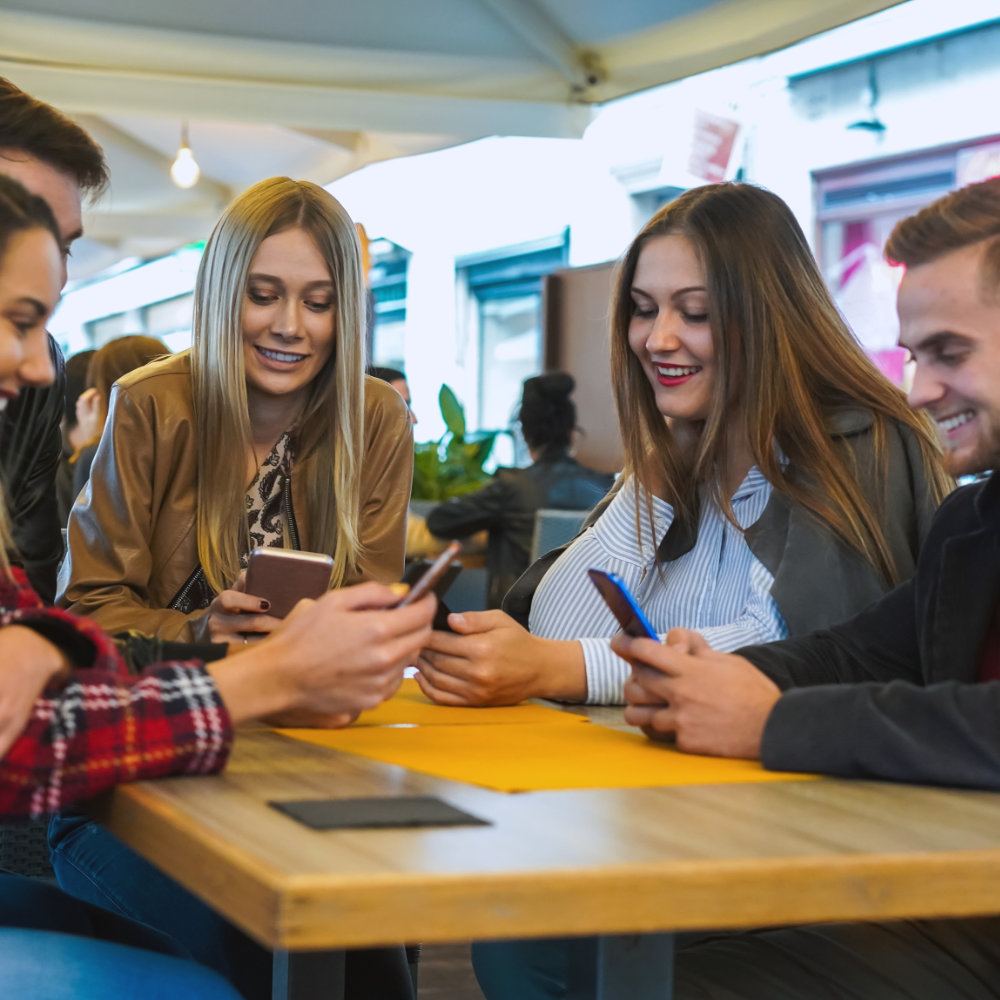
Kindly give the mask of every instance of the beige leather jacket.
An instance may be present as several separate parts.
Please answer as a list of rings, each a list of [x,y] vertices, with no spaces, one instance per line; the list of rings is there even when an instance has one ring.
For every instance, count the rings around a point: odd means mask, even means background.
[[[113,393],[109,418],[94,460],[90,480],[71,511],[68,529],[68,551],[60,571],[57,604],[93,619],[112,634],[130,629],[169,640],[199,640],[207,638],[207,612],[203,610],[187,615],[167,607],[198,565],[195,519],[196,459],[189,358],[187,352],[151,364],[120,379]],[[413,449],[411,424],[405,403],[390,385],[368,377],[365,381],[365,454],[360,467],[362,479],[360,537],[366,552],[361,564],[346,582],[399,580],[403,570],[407,508],[412,480]],[[301,538],[308,537],[305,491],[292,474],[292,503]]]

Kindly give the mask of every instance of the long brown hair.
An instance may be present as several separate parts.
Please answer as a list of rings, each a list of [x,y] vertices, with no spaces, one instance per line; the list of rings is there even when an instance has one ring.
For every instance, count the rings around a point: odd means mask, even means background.
[[[952,486],[940,463],[940,450],[928,419],[909,408],[903,393],[879,373],[860,347],[834,305],[800,227],[784,202],[772,193],[749,184],[713,184],[688,191],[657,212],[625,253],[618,271],[611,313],[611,353],[614,390],[627,467],[649,495],[665,487],[676,518],[692,523],[697,516],[699,490],[735,523],[730,501],[723,491],[733,405],[738,405],[746,425],[742,430],[755,463],[773,487],[830,525],[893,585],[899,579],[881,520],[882,498],[868,497],[860,487],[853,452],[832,439],[830,418],[837,410],[857,406],[872,413],[876,480],[887,484],[887,436],[890,420],[910,428],[918,442],[931,490],[939,500]],[[657,407],[651,385],[627,338],[633,311],[631,289],[639,255],[650,239],[677,234],[688,239],[704,267],[717,376],[708,417],[694,449],[683,449]]]
[[[241,547],[246,544],[244,457],[250,446],[251,434],[241,329],[248,274],[255,253],[266,237],[297,226],[309,234],[328,266],[335,288],[334,350],[310,385],[308,397],[293,432],[297,474],[306,482],[307,510],[303,547],[334,555],[332,585],[337,587],[360,558],[360,468],[364,441],[363,360],[365,301],[360,249],[354,224],[339,202],[318,185],[277,176],[254,185],[229,204],[208,240],[196,279],[191,360],[193,397],[198,441],[198,499],[196,520],[199,558],[210,585],[218,591],[232,584],[239,572]]]
[[[94,436],[87,444],[99,442],[108,414],[108,409],[112,387],[117,380],[126,374],[158,358],[171,353],[165,344],[157,338],[144,335],[128,335],[112,339],[91,355],[86,372],[86,388],[95,390],[98,398],[99,416]]]

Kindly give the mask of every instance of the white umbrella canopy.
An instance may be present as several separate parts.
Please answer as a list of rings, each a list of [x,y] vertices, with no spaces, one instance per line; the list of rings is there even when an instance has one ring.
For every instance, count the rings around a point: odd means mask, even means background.
[[[0,0],[0,74],[76,117],[104,146],[112,170],[112,188],[86,216],[88,243],[76,253],[71,276],[82,277],[122,256],[155,254],[205,237],[224,202],[262,177],[282,173],[324,184],[367,163],[456,144],[489,135],[578,137],[589,122],[589,106],[788,45],[802,38],[892,6],[899,0],[367,0],[281,0]],[[172,185],[168,172],[179,143],[182,122],[189,122],[190,141],[203,178],[187,192]]]

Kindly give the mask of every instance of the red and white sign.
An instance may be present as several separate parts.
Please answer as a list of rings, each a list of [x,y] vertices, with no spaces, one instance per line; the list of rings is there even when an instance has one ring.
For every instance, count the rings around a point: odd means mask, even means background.
[[[740,126],[739,122],[699,110],[695,114],[693,141],[688,166],[689,172],[710,182],[718,182],[726,179],[731,158]]]

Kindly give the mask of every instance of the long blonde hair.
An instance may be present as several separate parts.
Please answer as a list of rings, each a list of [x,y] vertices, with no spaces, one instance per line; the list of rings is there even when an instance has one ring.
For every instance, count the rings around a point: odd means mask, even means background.
[[[240,570],[240,554],[246,543],[244,460],[251,443],[242,336],[242,321],[249,269],[262,240],[288,228],[301,228],[311,237],[328,267],[335,286],[334,347],[330,357],[310,386],[308,397],[294,430],[295,475],[306,481],[307,515],[302,547],[334,555],[332,586],[339,585],[359,560],[360,472],[364,430],[363,378],[364,288],[360,250],[354,224],[339,202],[318,185],[279,177],[265,180],[248,189],[228,206],[207,242],[196,280],[193,326],[192,383],[198,450],[197,540],[200,563],[211,586],[218,591],[233,583]]]
[[[611,353],[614,390],[627,467],[650,495],[663,483],[677,518],[694,528],[700,489],[735,523],[729,499],[723,492],[732,407],[737,402],[746,423],[745,434],[754,462],[775,489],[812,512],[865,557],[890,586],[899,578],[882,522],[882,498],[869,498],[861,488],[853,452],[831,438],[830,418],[837,410],[855,406],[872,413],[876,481],[888,485],[887,433],[891,420],[910,428],[918,444],[932,494],[940,500],[953,485],[941,466],[939,448],[929,420],[908,407],[904,394],[879,373],[860,347],[834,305],[803,234],[790,210],[778,196],[749,184],[726,183],[691,189],[657,212],[625,253],[617,274],[611,317]],[[674,234],[688,238],[705,269],[711,331],[717,372],[709,414],[693,452],[682,448],[656,405],[653,389],[627,339],[632,313],[631,289],[640,252],[651,239]],[[789,463],[785,466],[775,452],[775,443]]]

